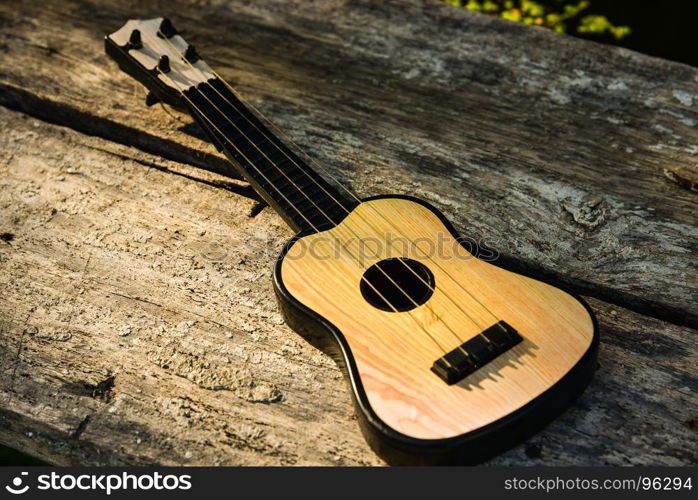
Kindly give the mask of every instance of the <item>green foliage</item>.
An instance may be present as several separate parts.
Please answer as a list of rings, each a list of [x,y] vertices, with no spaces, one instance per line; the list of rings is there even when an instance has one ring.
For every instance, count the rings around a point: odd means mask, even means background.
[[[511,21],[546,27],[560,33],[566,33],[572,28],[579,34],[610,35],[620,40],[631,33],[630,27],[613,25],[604,15],[582,15],[590,6],[590,1],[586,0],[472,0],[444,0],[446,3],[506,19]]]

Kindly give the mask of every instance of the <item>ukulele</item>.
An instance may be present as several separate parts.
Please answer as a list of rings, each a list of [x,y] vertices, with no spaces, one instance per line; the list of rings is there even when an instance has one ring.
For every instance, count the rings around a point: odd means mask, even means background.
[[[327,181],[331,176],[312,161],[305,162],[287,146],[292,143],[244,103],[237,92],[201,59],[194,47],[186,42],[166,18],[130,21],[104,39],[107,54],[126,72],[149,89],[147,104],[162,102],[188,112],[266,202],[298,233],[283,248],[273,271],[273,283],[285,321],[312,344],[334,357],[348,380],[363,433],[374,450],[392,464],[477,463],[521,441],[556,416],[581,394],[592,378],[598,347],[597,324],[590,309],[581,299],[551,284],[512,272],[476,257],[439,210],[422,200],[400,194],[359,199],[346,188]]]

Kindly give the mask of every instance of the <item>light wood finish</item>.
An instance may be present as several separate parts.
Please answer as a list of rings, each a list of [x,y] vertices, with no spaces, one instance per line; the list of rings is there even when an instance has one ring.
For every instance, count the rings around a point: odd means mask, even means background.
[[[108,36],[120,47],[126,46],[133,31],[138,29],[142,38],[142,47],[125,50],[146,70],[154,72],[162,83],[178,92],[187,90],[214,77],[213,71],[204,60],[200,59],[194,62],[190,62],[182,58],[189,45],[178,33],[166,39],[158,37],[163,17],[157,17],[152,19],[133,19],[128,21],[118,30]],[[167,56],[171,70],[164,72],[155,70],[162,56]]]
[[[282,265],[282,278],[290,293],[302,303],[334,324],[345,336],[353,354],[370,404],[377,415],[392,428],[404,434],[421,439],[447,438],[469,432],[499,419],[519,408],[559,381],[589,348],[593,335],[593,324],[588,312],[576,299],[554,287],[501,269],[474,257],[459,245],[436,215],[423,205],[404,199],[387,198],[362,203],[339,225],[331,230],[304,237],[290,248]],[[408,257],[427,265],[435,277],[434,294],[424,305],[407,312],[382,311],[366,302],[360,291],[360,281],[365,270],[379,260],[393,257]],[[449,386],[429,370],[432,363],[441,356],[498,321],[505,320],[525,338],[523,342],[455,385]],[[386,239],[393,243],[377,244]]]

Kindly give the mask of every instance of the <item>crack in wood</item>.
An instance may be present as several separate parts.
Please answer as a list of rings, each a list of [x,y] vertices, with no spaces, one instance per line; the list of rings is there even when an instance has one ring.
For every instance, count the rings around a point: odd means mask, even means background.
[[[76,440],[80,438],[80,437],[85,431],[88,425],[91,420],[91,416],[87,415],[81,420],[70,437]]]
[[[0,82],[0,105],[42,120],[46,122],[70,128],[83,134],[100,137],[118,143],[123,144],[166,159],[190,165],[234,179],[242,179],[226,159],[215,155],[195,150],[175,142],[164,139],[113,121],[47,98],[42,97],[7,82]]]
[[[86,387],[90,392],[91,397],[98,399],[106,403],[111,402],[113,398],[113,389],[115,385],[116,375],[110,375],[96,384],[92,385],[86,385]]]
[[[200,183],[216,188],[221,189],[248,198],[257,202],[255,206],[260,203],[264,206],[267,206],[263,200],[249,184],[237,184],[221,180],[209,180],[200,178],[183,172],[179,172],[154,162],[119,153],[105,148],[94,147],[92,148],[114,156],[121,159],[135,162],[146,167],[165,173],[178,176]]]
[[[21,354],[24,347],[25,340],[27,332],[26,326],[31,315],[32,314],[28,314],[25,319],[23,328],[20,336],[19,343],[16,354],[13,359],[13,363],[12,372],[10,379],[9,395],[7,402],[7,406],[10,406],[12,403],[14,392],[13,388],[17,377],[17,371],[19,364],[21,361]],[[8,324],[11,325],[14,318],[14,314]]]
[[[134,297],[116,292],[111,290],[109,293],[124,298],[148,304],[153,305],[173,314],[177,314],[183,311],[184,312],[201,318],[207,322],[218,326],[229,331],[230,327],[209,318],[201,314],[185,309],[179,310],[179,311],[168,308],[158,303],[139,297]]]

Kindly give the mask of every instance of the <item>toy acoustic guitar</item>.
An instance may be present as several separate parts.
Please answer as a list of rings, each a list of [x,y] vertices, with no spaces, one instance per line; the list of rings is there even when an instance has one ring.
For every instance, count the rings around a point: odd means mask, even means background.
[[[105,39],[106,50],[122,69],[149,89],[148,104],[160,101],[188,111],[257,192],[298,234],[284,247],[274,269],[273,282],[286,322],[312,343],[334,357],[349,380],[363,433],[375,451],[392,463],[475,463],[515,444],[553,418],[583,392],[594,371],[598,340],[596,323],[588,307],[581,300],[549,284],[501,268],[474,257],[442,214],[428,203],[408,196],[382,196],[360,199],[323,178],[284,143],[242,101],[236,92],[213,71],[165,18],[131,20]]]

